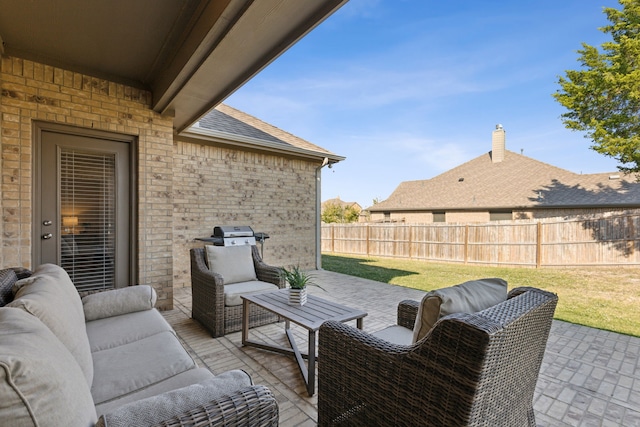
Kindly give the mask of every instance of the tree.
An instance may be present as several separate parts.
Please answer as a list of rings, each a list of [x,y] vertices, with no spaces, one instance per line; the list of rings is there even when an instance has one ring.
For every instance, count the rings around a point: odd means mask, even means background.
[[[621,164],[617,167],[623,172],[640,172],[640,0],[619,0],[623,9],[604,8],[604,12],[611,24],[600,28],[602,32],[610,34],[613,40],[601,44],[602,51],[585,43],[578,52],[582,69],[566,71],[566,77],[559,77],[560,89],[552,96],[569,111],[561,115],[564,125],[569,129],[586,132],[585,137],[593,141],[591,148],[601,154],[615,158]]]
[[[338,203],[330,202],[331,203],[326,203],[321,214],[321,221],[327,223],[346,223],[357,222],[359,217],[360,212],[355,206],[344,206]]]

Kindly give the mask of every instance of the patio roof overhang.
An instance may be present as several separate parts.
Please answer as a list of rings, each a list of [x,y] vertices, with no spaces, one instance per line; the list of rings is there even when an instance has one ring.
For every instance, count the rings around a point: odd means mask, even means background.
[[[122,0],[97,1],[75,0],[0,0],[0,53],[32,60],[149,90],[153,95],[153,110],[162,114],[173,115],[176,133],[180,133],[222,101],[345,3],[347,0]]]

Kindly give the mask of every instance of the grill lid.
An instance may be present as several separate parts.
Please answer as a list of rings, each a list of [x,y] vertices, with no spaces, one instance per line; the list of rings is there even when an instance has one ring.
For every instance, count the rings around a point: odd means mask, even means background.
[[[213,230],[213,237],[231,238],[232,237],[254,237],[254,232],[250,226],[216,226]]]

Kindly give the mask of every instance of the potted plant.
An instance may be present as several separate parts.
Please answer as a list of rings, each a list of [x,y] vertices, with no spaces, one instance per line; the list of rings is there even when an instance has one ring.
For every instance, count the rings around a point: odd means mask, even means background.
[[[307,300],[307,293],[306,286],[316,286],[322,288],[322,287],[312,282],[312,276],[308,273],[300,269],[299,266],[294,266],[289,269],[283,267],[281,270],[281,275],[285,281],[289,284],[289,304],[303,306]]]

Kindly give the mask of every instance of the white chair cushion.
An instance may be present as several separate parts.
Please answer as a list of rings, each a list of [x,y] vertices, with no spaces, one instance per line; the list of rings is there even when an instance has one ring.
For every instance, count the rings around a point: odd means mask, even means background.
[[[246,282],[236,283],[224,286],[224,296],[225,306],[237,306],[242,304],[241,295],[275,290],[279,289],[277,285],[271,283],[254,280]]]
[[[97,419],[95,408],[84,374],[74,357],[46,325],[37,318],[17,308],[5,307],[0,309],[0,426],[93,426]]]
[[[94,374],[91,353],[85,325],[85,320],[82,302],[78,293],[65,270],[55,264],[44,264],[36,268],[33,275],[14,284],[15,299],[8,306],[20,308],[32,315],[38,317],[58,338],[68,349],[77,361],[85,375],[88,385],[91,386]]]
[[[220,246],[206,245],[205,249],[208,267],[213,272],[222,275],[225,285],[241,282],[252,281],[258,280],[257,279],[250,245],[232,246]]]
[[[413,330],[413,344],[425,336],[440,318],[453,313],[474,313],[486,309],[507,299],[507,282],[498,278],[483,279],[465,282],[461,284],[428,292],[423,298],[419,307]]]
[[[413,337],[413,330],[398,325],[394,325],[375,332],[371,333],[371,335],[384,340],[391,343],[401,345],[411,345]]]

